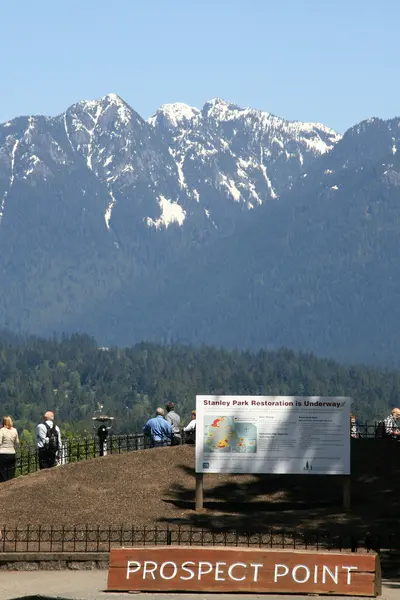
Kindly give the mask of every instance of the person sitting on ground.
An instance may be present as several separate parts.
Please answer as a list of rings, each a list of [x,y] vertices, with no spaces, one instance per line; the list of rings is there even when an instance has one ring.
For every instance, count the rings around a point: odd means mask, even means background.
[[[54,422],[54,413],[51,411],[47,411],[44,415],[43,422],[38,425],[36,429],[36,442],[40,469],[51,468],[58,465],[58,462],[61,457],[62,445],[60,429]]]
[[[151,447],[157,447],[170,445],[173,435],[173,430],[171,425],[164,417],[164,410],[160,407],[156,409],[156,416],[148,420],[143,428],[143,433],[151,439]]]
[[[196,417],[196,410],[193,410],[191,416],[191,420],[187,426],[183,430],[186,435],[185,436],[185,442],[189,444],[194,444],[195,442]]]
[[[400,441],[400,408],[393,408],[391,414],[385,419],[384,423],[385,427],[386,435],[392,437],[392,438]]]
[[[180,420],[180,416],[175,412],[174,407],[174,402],[168,402],[165,407],[167,412],[166,417],[165,415],[165,420],[171,424],[173,431],[173,435],[171,443],[172,443],[172,446],[181,444]]]
[[[15,477],[16,457],[16,449],[19,445],[19,439],[17,430],[13,426],[13,422],[10,416],[5,416],[2,420],[2,426],[0,429],[0,482],[5,482]]]

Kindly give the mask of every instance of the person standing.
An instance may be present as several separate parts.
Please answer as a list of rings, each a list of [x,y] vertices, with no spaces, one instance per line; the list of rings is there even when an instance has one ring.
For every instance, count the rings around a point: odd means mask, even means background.
[[[157,447],[170,445],[173,435],[173,430],[171,425],[164,417],[164,408],[156,408],[156,416],[148,420],[143,428],[143,433],[151,439],[151,447]]]
[[[188,444],[195,444],[196,419],[196,410],[193,410],[191,416],[191,420],[187,426],[183,430],[186,435],[185,436],[185,442]]]
[[[44,415],[43,422],[38,425],[36,429],[36,441],[38,453],[39,465],[40,469],[52,468],[57,465],[62,451],[62,443],[60,429],[54,422],[54,413],[51,411],[47,411]]]
[[[0,482],[4,482],[15,477],[16,455],[16,449],[19,445],[19,439],[17,430],[13,426],[13,422],[10,416],[5,416],[2,420],[2,426],[0,429]]]
[[[180,416],[175,412],[174,407],[174,402],[168,402],[165,407],[167,412],[165,419],[172,427],[173,432],[173,436],[171,442],[171,446],[180,445],[181,443],[180,418]]]
[[[400,440],[400,408],[393,408],[391,414],[385,419],[384,424],[387,437],[391,437],[396,440]]]
[[[351,414],[350,419],[350,433],[352,438],[360,438],[360,434],[357,420],[356,419],[355,415]]]

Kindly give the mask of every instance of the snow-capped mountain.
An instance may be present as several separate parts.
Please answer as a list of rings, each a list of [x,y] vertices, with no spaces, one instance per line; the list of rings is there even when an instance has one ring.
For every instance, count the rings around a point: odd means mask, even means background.
[[[173,263],[129,283],[93,315],[88,313],[80,320],[80,327],[107,336],[108,343],[129,344],[133,339],[246,348],[297,348],[350,363],[363,362],[400,366],[400,340],[398,336],[400,283],[400,119],[389,120],[371,119],[348,130],[334,148],[310,165],[293,187],[277,201],[264,203],[259,209],[251,211],[233,236],[217,239],[206,248],[190,250]],[[109,306],[113,307],[114,319],[110,327],[104,317]],[[135,288],[146,290],[143,294],[135,294]],[[141,315],[132,320],[128,315]]]
[[[11,210],[13,190],[17,189],[18,195],[30,195],[30,188],[57,181],[57,177],[64,175],[71,176],[77,169],[88,174],[87,184],[81,192],[88,197],[93,176],[102,187],[103,195],[97,206],[91,205],[91,210],[102,214],[105,230],[112,230],[116,237],[128,244],[132,229],[142,228],[167,229],[172,223],[181,226],[190,221],[195,228],[224,228],[224,221],[239,218],[242,211],[253,208],[268,200],[275,199],[292,186],[297,177],[315,158],[331,149],[341,137],[323,125],[291,122],[251,109],[243,109],[219,99],[207,102],[201,110],[180,103],[164,105],[146,122],[116,94],[110,94],[96,101],[82,101],[72,106],[62,115],[55,117],[19,117],[0,126],[0,224],[6,228],[7,212]]]
[[[324,125],[286,121],[267,113],[247,108],[243,109],[219,98],[206,103],[201,111],[183,104],[163,105],[148,121],[166,142],[178,168],[180,185],[192,199],[201,203],[211,215],[216,208],[215,202],[226,200],[235,202],[251,209],[269,199],[275,199],[290,188],[297,177],[316,157],[330,150],[341,137]],[[223,211],[217,209],[219,217],[223,219]]]
[[[93,333],[102,343],[132,343],[144,338],[160,341],[208,342],[236,346],[289,345],[347,358],[354,347],[354,359],[371,359],[366,347],[376,348],[386,357],[385,340],[395,330],[399,276],[397,263],[400,175],[400,120],[371,119],[353,127],[342,137],[323,125],[286,121],[273,115],[214,99],[199,109],[180,103],[163,105],[146,121],[114,93],[98,100],[78,102],[56,117],[33,116],[19,117],[0,126],[0,326],[42,334],[78,330]],[[375,323],[371,344],[364,331],[367,320]],[[397,337],[390,344],[397,349]]]

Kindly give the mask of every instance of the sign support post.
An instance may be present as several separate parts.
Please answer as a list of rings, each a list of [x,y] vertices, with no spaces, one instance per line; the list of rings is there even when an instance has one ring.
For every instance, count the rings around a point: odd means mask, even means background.
[[[344,511],[349,511],[351,508],[351,475],[347,475],[343,477],[342,486],[343,484],[343,507]]]
[[[203,473],[196,473],[196,477],[195,498],[195,510],[200,512],[203,508]]]

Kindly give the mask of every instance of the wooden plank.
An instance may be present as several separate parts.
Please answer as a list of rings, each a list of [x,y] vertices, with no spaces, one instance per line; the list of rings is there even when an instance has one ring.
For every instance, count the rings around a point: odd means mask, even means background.
[[[248,561],[253,555],[268,555],[279,562],[285,559],[289,561],[293,564],[303,560],[307,557],[316,556],[324,559],[324,564],[332,566],[336,563],[339,557],[342,561],[344,556],[348,560],[357,556],[359,570],[370,572],[374,572],[377,555],[373,552],[369,553],[363,552],[358,553],[326,551],[284,550],[272,550],[261,548],[195,546],[181,546],[150,546],[134,548],[116,548],[111,550],[110,559],[110,566],[115,567],[120,567],[125,566],[127,552],[139,552],[145,560],[149,560],[149,556],[157,553],[161,557],[168,557],[173,553],[175,560],[188,560],[188,554],[192,555],[195,553],[203,556],[211,554],[217,561],[222,555],[226,559],[231,556],[230,560],[237,561],[239,554],[243,555],[243,559]]]
[[[277,593],[328,594],[362,596],[377,596],[381,591],[379,557],[374,553],[317,552],[215,547],[173,547],[169,546],[122,549],[111,549],[108,583],[108,591],[149,591],[156,592],[179,591]]]

